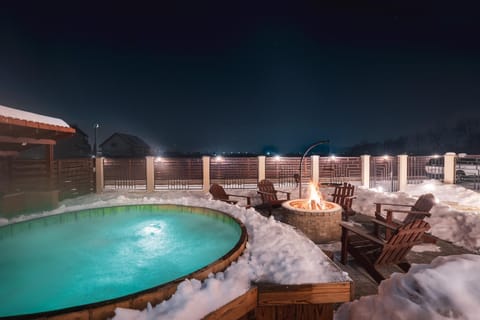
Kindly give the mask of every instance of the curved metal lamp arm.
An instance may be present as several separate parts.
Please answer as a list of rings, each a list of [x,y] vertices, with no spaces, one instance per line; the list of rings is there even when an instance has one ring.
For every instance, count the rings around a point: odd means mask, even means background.
[[[299,197],[301,200],[302,196],[302,166],[303,160],[308,153],[309,152],[314,148],[322,144],[329,144],[329,140],[322,140],[313,144],[306,150],[301,158],[300,162],[299,171],[300,176],[299,177]]]

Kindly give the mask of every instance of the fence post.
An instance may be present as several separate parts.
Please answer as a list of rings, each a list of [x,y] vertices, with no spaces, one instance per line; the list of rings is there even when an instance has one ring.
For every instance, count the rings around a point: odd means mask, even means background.
[[[103,165],[104,161],[104,157],[96,157],[95,159],[95,163],[96,183],[96,193],[102,193],[104,189],[104,167]]]
[[[316,185],[318,184],[319,180],[319,156],[317,155],[312,155],[311,158],[311,170],[312,182]]]
[[[407,178],[408,172],[407,168],[408,164],[408,155],[398,155],[399,163],[398,173],[399,191],[403,192],[406,190],[407,182]]]
[[[370,155],[362,155],[360,156],[361,160],[361,185],[367,188],[371,187],[370,186]]]
[[[447,184],[454,184],[455,182],[456,169],[455,166],[455,160],[456,154],[452,152],[447,152],[444,156],[444,183]]]
[[[210,187],[210,156],[202,156],[203,172],[203,190],[204,192],[208,192]]]
[[[154,184],[154,157],[152,156],[146,156],[146,191],[149,192],[153,192],[155,187]]]
[[[265,178],[265,169],[266,157],[264,156],[258,156],[258,181],[264,180]]]

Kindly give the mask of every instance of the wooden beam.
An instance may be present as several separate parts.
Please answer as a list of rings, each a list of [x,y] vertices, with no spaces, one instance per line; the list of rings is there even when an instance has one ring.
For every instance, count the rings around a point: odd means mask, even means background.
[[[0,115],[0,124],[15,125],[13,126],[27,127],[46,130],[61,132],[70,133],[72,134],[76,132],[74,128],[47,124],[36,122],[11,118]]]
[[[0,136],[0,143],[24,144],[29,144],[50,145],[55,145],[56,141],[52,139],[38,139],[27,137],[20,137],[4,136]]]
[[[19,155],[19,152],[15,151],[4,151],[0,150],[0,157],[14,157]]]
[[[48,181],[49,190],[52,190],[54,184],[53,179],[53,159],[54,155],[53,150],[53,145],[49,144],[51,145],[45,145],[46,151],[45,149],[46,155],[46,165]]]
[[[254,287],[242,295],[216,310],[205,316],[202,320],[215,320],[219,319],[224,320],[232,320],[243,319],[248,313],[256,308],[257,304],[257,289],[258,288]]]
[[[346,302],[351,300],[351,282],[333,282],[331,283],[299,284],[293,285],[265,284],[266,283],[257,284],[258,288],[258,306],[270,306],[296,304],[316,304],[331,303]]]

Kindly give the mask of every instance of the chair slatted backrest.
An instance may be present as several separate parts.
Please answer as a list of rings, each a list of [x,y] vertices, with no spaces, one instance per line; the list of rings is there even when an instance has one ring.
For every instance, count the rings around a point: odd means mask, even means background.
[[[349,211],[351,208],[353,200],[352,196],[353,196],[355,187],[349,183],[344,182],[342,185],[336,186],[333,194],[332,195],[332,202],[334,202],[340,205],[344,210]]]
[[[229,198],[223,187],[217,184],[212,184],[209,190],[215,200],[228,200]]]
[[[430,229],[430,225],[426,222],[422,220],[415,220],[398,228],[392,237],[385,243],[380,254],[376,260],[375,264],[378,265],[394,263],[393,264],[401,262],[414,245],[423,243],[423,234]]]
[[[263,202],[267,202],[278,201],[278,197],[277,196],[276,191],[272,182],[268,180],[264,179],[257,184],[259,191],[263,192],[265,193],[261,193],[261,195]]]
[[[424,194],[419,197],[411,209],[412,211],[416,211],[428,213],[431,210],[435,203],[435,197],[433,194],[429,193],[428,194]],[[404,225],[418,219],[422,220],[423,219],[425,218],[425,215],[412,213],[409,213],[405,218],[403,221]]]

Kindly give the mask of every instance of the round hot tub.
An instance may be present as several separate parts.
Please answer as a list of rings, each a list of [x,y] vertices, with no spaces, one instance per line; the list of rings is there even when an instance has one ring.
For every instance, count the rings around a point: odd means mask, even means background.
[[[178,284],[186,278],[205,279],[209,273],[222,271],[244,251],[247,237],[245,227],[237,220],[226,214],[211,209],[172,205],[130,205],[118,207],[98,208],[55,215],[0,227],[0,318],[19,317],[23,319],[49,318],[82,319],[105,319],[113,316],[115,307],[143,309],[149,302],[156,304],[169,297],[174,293]]]
[[[324,208],[310,209],[306,206],[309,200],[305,199],[297,199],[284,202],[282,206],[287,209],[283,216],[283,222],[284,222],[293,226],[302,232],[315,243],[326,243],[340,240],[341,234],[341,229],[340,224],[342,216],[342,207],[333,202],[323,201]]]

